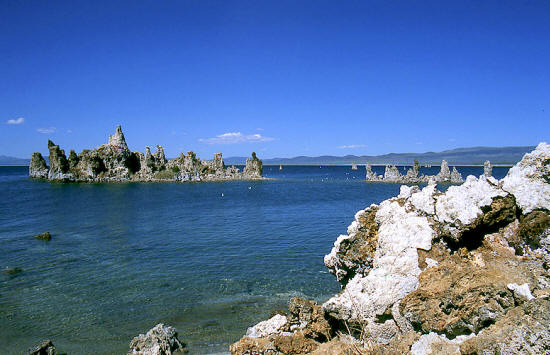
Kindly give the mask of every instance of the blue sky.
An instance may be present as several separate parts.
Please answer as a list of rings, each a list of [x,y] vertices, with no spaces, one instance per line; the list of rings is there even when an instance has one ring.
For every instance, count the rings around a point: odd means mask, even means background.
[[[162,144],[170,158],[192,149],[205,159],[220,150],[226,156],[245,156],[256,150],[261,158],[349,154],[370,155],[392,152],[423,152],[482,145],[490,146],[533,145],[550,139],[550,1],[207,1],[1,1],[0,15],[0,154],[27,157],[34,151],[47,152],[47,139],[76,152],[103,144],[121,123],[131,150],[144,151],[144,146]]]

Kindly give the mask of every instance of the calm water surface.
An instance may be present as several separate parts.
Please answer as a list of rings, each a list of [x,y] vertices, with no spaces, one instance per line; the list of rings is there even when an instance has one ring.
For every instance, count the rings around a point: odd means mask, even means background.
[[[287,166],[281,171],[276,167],[264,167],[264,175],[277,180],[256,182],[65,184],[29,180],[26,167],[0,167],[0,326],[0,348],[2,354],[20,354],[43,339],[50,338],[60,352],[71,354],[126,354],[130,339],[161,322],[175,326],[193,354],[227,352],[229,344],[239,339],[248,327],[268,317],[272,310],[285,307],[290,297],[299,296],[323,302],[340,289],[323,264],[323,255],[328,254],[337,235],[345,233],[356,211],[398,194],[400,185],[364,182],[364,168]],[[458,167],[463,176],[482,174],[482,168]],[[32,236],[45,231],[52,232],[51,242],[36,241]],[[507,168],[494,168],[494,176],[500,178],[506,174]],[[22,268],[19,274],[7,275],[5,268]],[[434,167],[420,172],[434,174],[439,170]],[[374,167],[375,171],[382,175],[383,167]]]

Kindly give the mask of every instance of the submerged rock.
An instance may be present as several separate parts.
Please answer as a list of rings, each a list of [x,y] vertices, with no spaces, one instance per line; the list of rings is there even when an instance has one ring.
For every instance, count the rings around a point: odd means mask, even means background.
[[[338,237],[330,253],[324,259],[326,265],[342,285],[342,290],[316,310],[316,317],[321,331],[308,331],[309,324],[300,321],[313,318],[309,303],[298,302],[286,319],[286,324],[259,338],[244,337],[230,348],[233,354],[238,354],[238,350],[261,351],[270,349],[284,353],[343,354],[454,354],[500,354],[504,353],[545,354],[550,350],[550,273],[550,168],[550,146],[541,142],[536,150],[528,154],[500,181],[486,175],[479,177],[469,176],[463,185],[449,187],[445,193],[439,192],[433,179],[425,188],[402,186],[399,196],[368,207],[357,213],[346,234]],[[440,178],[453,179],[453,172],[443,163]]]
[[[54,345],[53,344],[50,340],[45,340],[41,342],[41,343],[34,347],[29,349],[27,353],[29,355],[54,355],[56,354],[56,350]]]
[[[67,160],[64,151],[52,142],[48,142],[50,165],[49,170],[44,159],[40,153],[32,153],[29,174],[30,178],[43,178],[51,180],[66,181],[100,182],[123,181],[208,181],[233,180],[257,180],[262,179],[262,163],[253,152],[252,159],[248,159],[243,173],[234,167],[226,169],[223,160],[221,153],[216,153],[212,161],[202,161],[191,151],[187,155],[181,154],[178,158],[168,161],[162,146],[157,145],[156,153],[151,153],[150,147],[145,147],[145,153],[130,151],[121,128],[117,126],[115,134],[109,136],[108,143],[91,150],[83,150],[78,156],[72,149]]]
[[[185,352],[185,346],[177,339],[177,332],[175,328],[162,324],[158,324],[145,334],[141,334],[134,338],[130,343],[130,347],[128,355],[168,355]]]
[[[17,267],[8,267],[2,271],[8,275],[14,276],[19,274],[23,271],[21,268]]]
[[[50,241],[51,239],[51,234],[49,232],[45,232],[34,236],[35,240],[36,239],[47,241]]]

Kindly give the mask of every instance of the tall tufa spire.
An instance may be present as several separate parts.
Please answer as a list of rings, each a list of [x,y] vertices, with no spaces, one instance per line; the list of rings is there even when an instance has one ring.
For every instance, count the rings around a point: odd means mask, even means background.
[[[128,149],[127,142],[126,144],[125,138],[120,125],[118,125],[116,129],[116,131],[114,135],[110,135],[109,138],[109,145],[117,146],[123,148]]]

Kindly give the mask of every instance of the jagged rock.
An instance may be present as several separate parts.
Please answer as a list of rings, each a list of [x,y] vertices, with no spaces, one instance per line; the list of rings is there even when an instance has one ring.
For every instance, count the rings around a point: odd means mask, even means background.
[[[378,176],[374,174],[369,163],[366,166],[366,180],[374,182],[387,182],[392,183],[413,184],[428,183],[433,180],[435,182],[442,182],[459,183],[464,182],[461,175],[454,166],[452,172],[449,169],[448,163],[444,160],[442,161],[441,170],[436,176],[430,176],[420,175],[420,164],[415,160],[414,165],[408,170],[406,175],[401,174],[395,165],[386,165],[384,176]]]
[[[411,347],[410,352],[411,355],[423,355],[427,354],[440,355],[460,354],[460,344],[469,339],[473,336],[473,334],[469,336],[459,336],[451,340],[447,339],[446,335],[440,335],[431,331],[430,333],[422,335]]]
[[[448,164],[446,160],[442,160],[440,171],[436,176],[436,180],[439,181],[450,181],[451,179],[451,173]]]
[[[453,167],[453,169],[450,176],[450,182],[455,183],[459,183],[463,181],[461,174],[457,171],[456,167]]]
[[[45,160],[39,151],[34,153],[32,153],[30,162],[29,167],[29,176],[32,178],[48,178],[48,168]]]
[[[484,162],[484,171],[483,175],[487,178],[492,177],[492,168],[493,168],[489,160],[488,160]]]
[[[542,299],[536,299],[529,302],[525,302],[520,306],[510,309],[499,321],[487,328],[478,335],[464,342],[460,347],[461,353],[466,354],[485,354],[489,355],[506,354],[548,354],[550,347],[550,301]]]
[[[69,169],[73,171],[76,169],[79,161],[79,159],[75,151],[71,149],[69,153],[68,163],[69,165]]]
[[[157,150],[154,155],[155,160],[158,166],[164,166],[167,162],[164,151],[162,146],[158,145],[157,146]]]
[[[58,145],[55,145],[50,139],[48,142],[49,155],[50,169],[49,167],[48,179],[53,180],[72,180],[73,178],[72,174],[68,173],[69,166],[64,150],[60,149]]]
[[[293,298],[289,304],[289,317],[277,314],[266,321],[261,322],[254,326],[248,329],[245,336],[235,344],[231,345],[230,350],[232,354],[244,354],[248,351],[269,354],[271,350],[273,353],[294,354],[306,354],[316,350],[320,343],[331,339],[332,335],[332,329],[321,307],[313,301],[305,300],[298,298]]]
[[[370,164],[368,162],[365,167],[366,169],[366,180],[369,181],[374,181],[378,179],[378,177],[372,170],[372,168]]]
[[[508,195],[506,192],[500,189],[488,180],[483,178],[478,179],[473,176],[468,176],[465,183],[459,186],[452,186],[442,195],[438,197],[435,208],[437,212],[437,219],[441,224],[441,229],[453,239],[456,241],[460,240],[463,232],[468,229],[474,229],[468,225],[475,224],[476,219],[480,217],[483,213],[483,209],[490,205],[496,197],[504,197]]]
[[[262,161],[258,159],[255,152],[252,152],[252,158],[247,158],[245,167],[243,171],[243,174],[245,178],[252,178],[252,179],[261,177],[262,176],[262,172],[263,166]]]
[[[119,124],[116,128],[115,134],[109,136],[108,144],[110,145],[119,147],[123,149],[128,149],[128,147],[123,133],[120,125]]]
[[[167,326],[161,323],[154,327],[145,334],[141,334],[131,340],[128,355],[170,355],[176,353],[182,353],[185,351],[184,346],[178,339],[176,329],[170,326]]]
[[[390,182],[400,182],[403,178],[398,169],[395,165],[386,165],[385,170],[384,176],[384,180]]]
[[[283,315],[277,314],[268,320],[260,322],[254,326],[247,329],[246,336],[254,338],[260,337],[264,337],[280,333],[287,321],[287,318]]]
[[[306,337],[318,341],[325,341],[331,338],[332,334],[331,326],[326,318],[323,310],[318,304],[312,301],[299,298],[292,298],[289,304],[289,315],[284,328],[286,331],[293,332],[297,330]]]
[[[280,335],[275,337],[273,342],[275,347],[280,353],[285,354],[308,354],[318,348],[319,343],[311,339],[305,337],[301,331],[293,335]]]
[[[201,161],[191,150],[187,155],[181,154],[177,159],[167,160],[162,146],[157,145],[157,151],[152,154],[149,147],[145,147],[145,153],[129,151],[121,126],[117,126],[115,134],[109,136],[109,142],[91,150],[84,150],[78,155],[71,149],[68,161],[63,150],[49,140],[48,146],[50,151],[50,166],[49,171],[42,156],[38,153],[34,153],[31,157],[31,163],[29,167],[29,176],[33,178],[46,178],[51,180],[70,181],[102,182],[119,181],[202,181],[237,180],[247,179],[256,180],[262,179],[262,162],[257,157],[255,153],[247,161],[246,166],[243,172],[234,167],[226,169],[223,160],[221,153],[216,153],[212,161]]]
[[[50,241],[51,239],[51,234],[49,232],[46,232],[39,234],[33,237],[36,239],[47,241]]]
[[[257,338],[244,337],[236,343],[230,345],[230,351],[232,355],[257,354],[264,354],[268,355],[274,354],[278,354],[278,351],[275,346],[273,337]]]
[[[463,249],[453,254],[449,253],[442,258],[438,257],[438,265],[427,269],[420,274],[420,284],[417,289],[407,295],[400,303],[400,311],[414,327],[423,333],[435,332],[439,334],[444,334],[450,339],[460,336],[478,332],[499,319],[507,312],[507,308],[514,306],[514,294],[508,287],[508,283],[533,283],[534,279],[526,265],[507,262],[516,259],[513,250],[485,242],[484,246],[470,253]]]
[[[537,209],[543,209],[550,210],[550,146],[546,143],[540,143],[533,152],[527,153],[520,162],[511,168],[505,178],[501,180],[502,189],[514,195],[523,213],[525,214]]]
[[[418,179],[419,177],[420,164],[419,163],[416,159],[414,162],[414,165],[408,170],[406,175],[405,177],[407,180],[414,181]]]
[[[519,228],[519,236],[521,237],[513,241],[509,244],[514,247],[519,254],[523,254],[523,248],[527,245],[534,249],[541,247],[541,240],[550,233],[550,214],[545,211],[534,211],[521,216],[518,228]]]
[[[266,349],[299,353],[310,352],[317,354],[389,354],[402,353],[425,354],[488,354],[519,353],[532,354],[547,353],[550,348],[550,279],[550,218],[548,195],[533,195],[533,201],[527,201],[527,195],[546,193],[549,187],[548,170],[550,163],[550,146],[541,142],[536,150],[526,155],[501,181],[485,176],[469,176],[463,185],[449,187],[445,193],[437,191],[433,180],[424,188],[403,186],[398,196],[358,212],[345,235],[339,236],[330,253],[325,258],[325,264],[342,285],[342,291],[322,305],[329,335],[337,335],[333,340],[316,338],[296,319],[307,318],[309,314],[308,303],[298,302],[287,319],[286,325],[264,338],[256,339],[256,345],[263,340]],[[441,178],[445,178],[449,169],[443,164]],[[352,340],[344,341],[346,332]]]
[[[41,342],[41,343],[34,347],[29,349],[28,351],[28,355],[54,355],[56,354],[56,350],[54,344],[49,340],[45,340]]]
[[[375,221],[378,206],[374,205],[356,213],[354,222],[348,228],[348,234],[338,237],[330,254],[326,255],[324,259],[325,264],[331,273],[335,275],[338,281],[345,284],[358,273],[365,275],[372,269],[374,260],[374,254],[378,245],[378,226]]]

